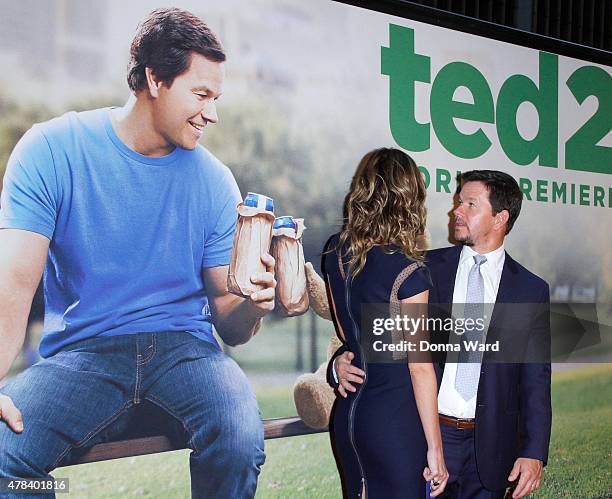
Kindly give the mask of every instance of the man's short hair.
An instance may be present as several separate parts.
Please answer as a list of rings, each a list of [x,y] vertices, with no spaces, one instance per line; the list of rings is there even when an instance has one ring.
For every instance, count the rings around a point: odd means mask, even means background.
[[[506,234],[508,234],[512,228],[521,211],[522,199],[522,193],[516,180],[510,175],[500,171],[490,170],[475,170],[462,173],[461,178],[462,184],[467,182],[478,181],[484,183],[489,193],[489,199],[494,215],[504,210],[508,210],[509,218],[506,227]]]
[[[148,18],[139,25],[131,45],[127,79],[130,89],[135,92],[146,87],[145,67],[151,68],[156,77],[170,87],[176,77],[188,70],[191,63],[191,57],[194,52],[199,54],[214,62],[224,62],[226,57],[222,46],[214,34],[200,18],[187,11],[176,8],[162,8],[152,11]]]

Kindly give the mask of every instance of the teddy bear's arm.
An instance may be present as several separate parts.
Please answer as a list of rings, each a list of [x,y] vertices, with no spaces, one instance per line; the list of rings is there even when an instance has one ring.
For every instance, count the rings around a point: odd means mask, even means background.
[[[307,281],[307,287],[310,305],[316,314],[323,318],[331,321],[332,318],[328,301],[325,283],[321,277],[317,273],[314,269],[311,262],[307,262],[305,265],[305,270]]]

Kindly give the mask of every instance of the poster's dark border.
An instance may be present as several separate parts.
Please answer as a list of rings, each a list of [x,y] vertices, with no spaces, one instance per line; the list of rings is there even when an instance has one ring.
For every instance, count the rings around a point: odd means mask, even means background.
[[[384,13],[412,20],[455,30],[509,43],[573,58],[605,65],[612,66],[612,52],[606,51],[513,28],[426,6],[410,3],[403,0],[333,0],[333,1]]]

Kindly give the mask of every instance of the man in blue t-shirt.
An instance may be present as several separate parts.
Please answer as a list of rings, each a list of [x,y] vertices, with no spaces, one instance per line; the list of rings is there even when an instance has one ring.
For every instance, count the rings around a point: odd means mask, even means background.
[[[167,434],[189,446],[193,497],[254,497],[259,470],[264,460],[262,426],[255,397],[241,369],[221,351],[212,333],[213,323],[224,342],[234,345],[248,341],[259,328],[262,317],[274,307],[274,260],[269,254],[261,258],[268,271],[251,279],[265,288],[245,299],[227,293],[226,282],[240,192],[230,170],[198,143],[206,124],[217,122],[215,103],[223,88],[225,53],[214,35],[200,19],[180,9],[157,9],[140,25],[131,47],[127,81],[134,94],[123,108],[109,108],[65,115],[33,127],[23,136],[11,155],[4,181],[0,209],[0,379],[5,376],[22,347],[30,303],[44,269],[45,323],[40,352],[44,359],[9,382],[0,393],[0,478],[50,478],[49,472],[94,444],[135,435],[154,420]]]

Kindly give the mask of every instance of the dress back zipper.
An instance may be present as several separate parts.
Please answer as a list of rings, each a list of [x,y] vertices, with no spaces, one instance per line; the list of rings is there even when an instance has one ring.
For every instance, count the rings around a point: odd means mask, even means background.
[[[352,267],[350,264],[344,278],[345,290],[345,303],[348,315],[351,321],[353,334],[357,341],[357,345],[359,350],[359,357],[362,361],[362,368],[365,373],[364,380],[351,403],[349,410],[349,439],[353,448],[358,464],[361,477],[361,486],[358,495],[360,499],[365,491],[367,496],[367,482],[365,473],[355,441],[354,426],[355,410],[362,393],[366,386],[367,380],[367,362],[364,362],[363,352],[361,348],[361,339],[360,330],[355,321],[351,309],[351,287],[353,279],[352,276]],[[339,263],[342,265],[341,270],[343,270],[344,262],[339,258]]]

